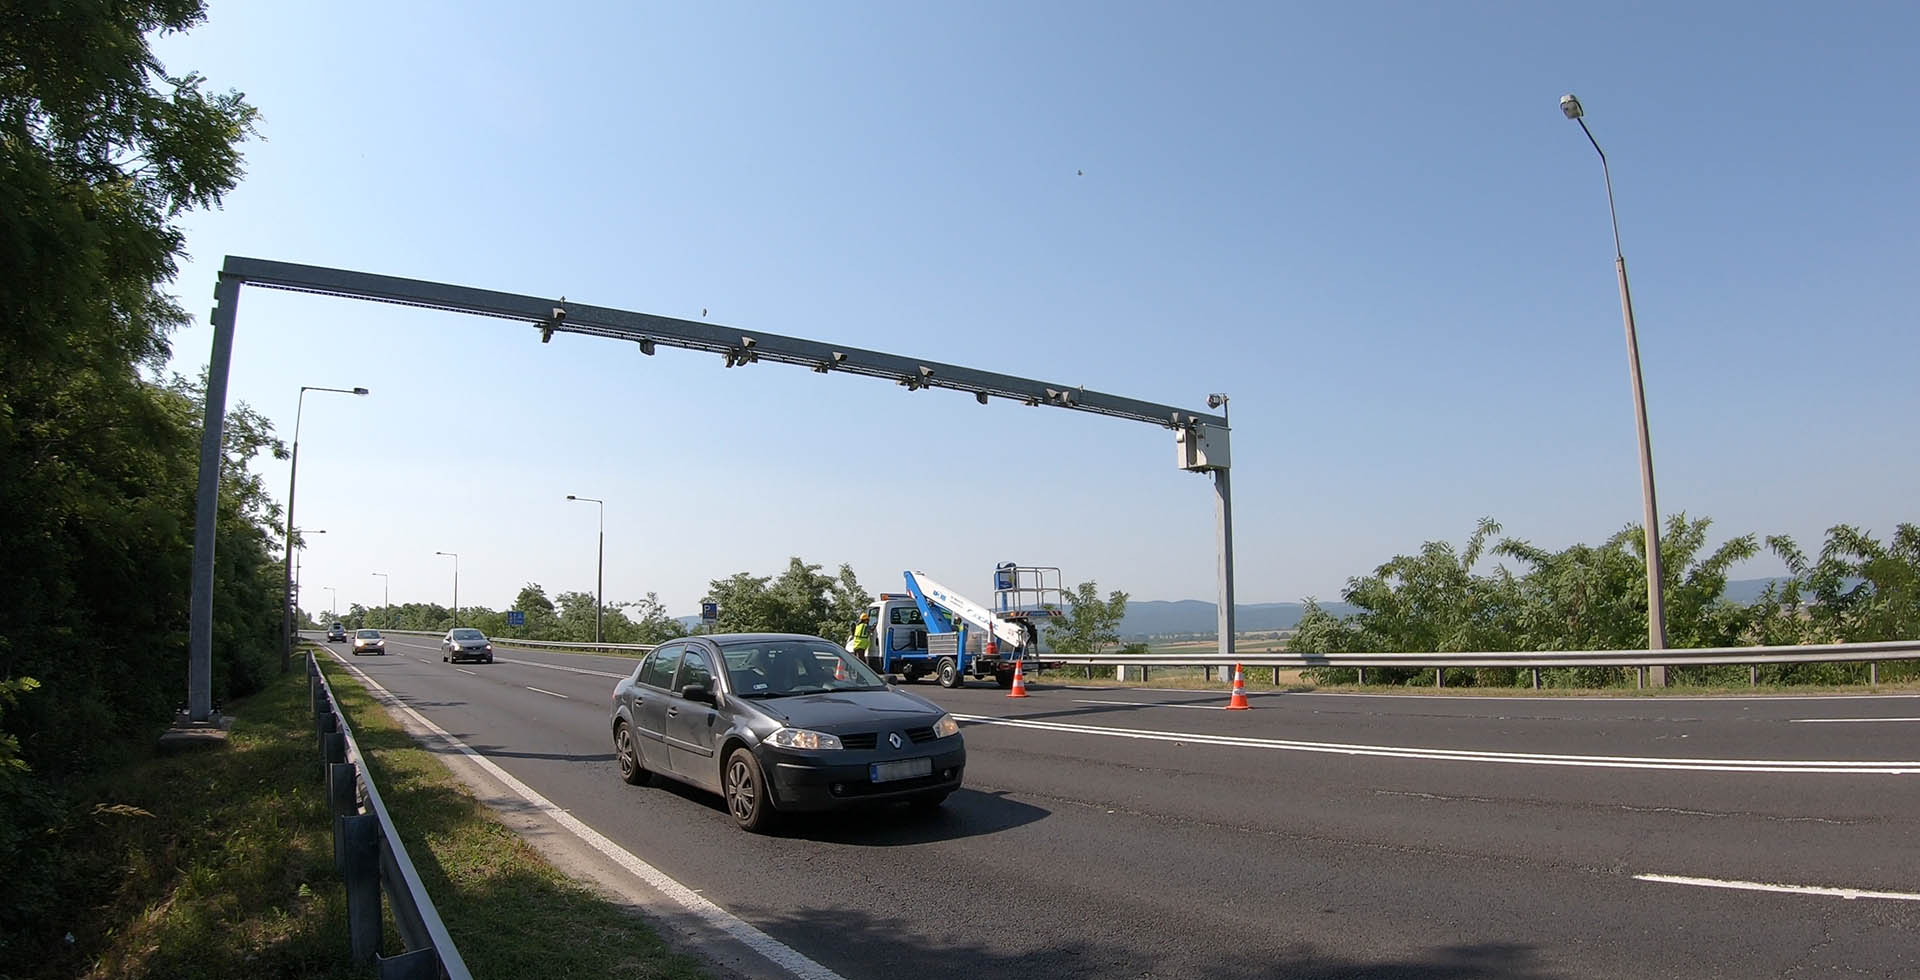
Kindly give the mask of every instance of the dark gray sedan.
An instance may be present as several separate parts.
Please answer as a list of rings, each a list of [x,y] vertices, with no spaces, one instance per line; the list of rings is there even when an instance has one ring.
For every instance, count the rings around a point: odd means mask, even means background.
[[[935,808],[962,783],[966,750],[955,719],[929,700],[895,689],[838,644],[813,636],[786,634],[738,634],[690,637],[668,642],[650,653],[614,690],[611,728],[620,774],[629,784],[642,785],[655,773],[721,794],[738,825],[750,831],[766,831],[781,812],[813,811],[874,802],[903,801],[920,808]]]
[[[493,649],[489,640],[480,630],[472,628],[453,628],[442,638],[443,662],[457,663],[468,659],[489,663],[493,663]]]

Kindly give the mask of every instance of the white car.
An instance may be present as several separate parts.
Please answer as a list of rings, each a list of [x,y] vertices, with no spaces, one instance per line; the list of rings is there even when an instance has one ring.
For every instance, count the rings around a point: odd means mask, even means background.
[[[385,655],[385,641],[377,629],[358,629],[354,634],[352,641],[352,653],[357,656],[366,653]]]

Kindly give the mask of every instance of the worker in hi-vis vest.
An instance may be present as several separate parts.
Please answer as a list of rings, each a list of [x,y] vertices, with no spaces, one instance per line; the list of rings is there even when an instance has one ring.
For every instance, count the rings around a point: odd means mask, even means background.
[[[852,639],[849,645],[849,651],[857,656],[864,658],[871,647],[872,633],[870,622],[871,615],[870,611],[862,613],[859,621],[854,628]]]

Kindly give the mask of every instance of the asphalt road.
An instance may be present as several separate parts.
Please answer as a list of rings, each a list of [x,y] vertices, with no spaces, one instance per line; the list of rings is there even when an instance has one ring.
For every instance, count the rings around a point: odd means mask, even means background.
[[[634,661],[498,648],[494,665],[443,665],[434,638],[390,636],[388,657],[347,658],[419,712],[605,836],[756,927],[848,978],[1127,977],[1415,978],[1920,977],[1920,697],[1577,700],[1290,694],[1254,695],[1252,711],[1224,712],[1225,693],[1033,685],[1031,698],[1012,701],[990,683],[950,692],[925,683],[910,687],[963,717],[969,753],[968,786],[932,817],[887,810],[800,819],[770,838],[737,831],[717,797],[682,788],[630,788],[618,780],[607,732],[611,689]],[[1845,895],[1743,888],[1740,882],[1843,890]]]

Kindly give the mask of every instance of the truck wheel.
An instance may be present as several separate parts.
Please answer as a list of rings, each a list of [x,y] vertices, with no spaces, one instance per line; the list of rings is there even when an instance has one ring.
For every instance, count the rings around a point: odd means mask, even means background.
[[[961,687],[964,682],[954,658],[950,657],[942,657],[936,667],[938,683],[945,688],[952,689]]]
[[[1000,688],[1005,689],[1011,689],[1013,685],[1014,675],[1011,670],[1002,670],[996,673],[995,678]]]

